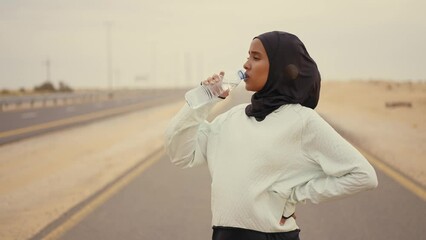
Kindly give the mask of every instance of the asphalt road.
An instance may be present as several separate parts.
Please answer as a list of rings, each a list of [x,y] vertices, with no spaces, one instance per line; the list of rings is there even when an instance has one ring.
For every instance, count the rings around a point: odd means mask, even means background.
[[[170,164],[167,158],[162,156],[160,160],[133,179],[132,181],[67,231],[59,239],[72,240],[98,239],[107,240],[125,239],[164,240],[194,240],[211,239],[210,212],[210,178],[206,167],[182,170]],[[364,192],[354,196],[316,205],[312,204],[300,205],[297,211],[297,220],[300,227],[302,240],[406,240],[418,240],[425,239],[426,233],[426,203],[377,169],[379,181],[379,187],[372,191]],[[67,224],[67,217],[53,223],[33,239],[41,239],[53,230]],[[64,214],[65,216],[74,214],[80,210],[75,208],[73,213]]]
[[[58,130],[63,128],[85,123],[107,117],[118,115],[127,112],[155,106],[173,101],[177,98],[182,98],[185,90],[176,90],[172,91],[168,90],[158,91],[149,93],[145,92],[142,94],[135,94],[129,91],[129,96],[123,96],[104,101],[96,101],[80,104],[69,105],[50,107],[34,108],[22,110],[0,112],[0,145],[51,131]]]

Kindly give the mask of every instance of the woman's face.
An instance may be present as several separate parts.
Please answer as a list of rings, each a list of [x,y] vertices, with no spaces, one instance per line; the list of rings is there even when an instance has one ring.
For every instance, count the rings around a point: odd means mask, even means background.
[[[246,85],[246,90],[250,91],[254,91],[256,92],[261,90],[265,85],[268,78],[269,68],[269,62],[267,54],[265,49],[262,43],[259,39],[255,38],[251,43],[249,51],[249,56],[246,62],[243,66],[246,71],[246,77],[245,81]]]

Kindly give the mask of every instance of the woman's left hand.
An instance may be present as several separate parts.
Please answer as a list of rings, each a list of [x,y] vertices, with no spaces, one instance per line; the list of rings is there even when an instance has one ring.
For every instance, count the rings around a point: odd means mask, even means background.
[[[296,218],[296,217],[295,213],[290,216],[290,217],[286,218],[285,219],[283,215],[280,221],[280,225],[284,225],[287,219],[290,219],[288,218],[293,217],[295,220]]]

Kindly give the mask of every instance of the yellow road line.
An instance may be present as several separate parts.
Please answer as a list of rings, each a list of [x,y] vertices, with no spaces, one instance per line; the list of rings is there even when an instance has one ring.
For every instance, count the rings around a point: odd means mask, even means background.
[[[131,182],[138,176],[156,162],[163,156],[164,152],[162,150],[157,152],[151,157],[145,161],[140,165],[110,187],[105,191],[100,194],[81,209],[70,216],[67,220],[45,236],[43,239],[47,240],[51,240],[58,239],[65,233],[71,229],[87,216],[104,203],[123,188]]]
[[[408,190],[415,194],[416,195],[424,201],[426,201],[426,190],[421,186],[404,176],[385,164],[381,161],[374,157],[370,154],[358,148],[359,151],[368,159],[371,164],[377,168],[396,181]],[[380,181],[379,184],[380,186]]]
[[[3,138],[32,132],[51,128],[56,127],[64,126],[76,123],[82,122],[112,115],[122,113],[140,108],[147,104],[142,103],[137,104],[128,106],[116,108],[87,114],[54,121],[49,122],[31,126],[2,132],[0,132],[0,138]]]

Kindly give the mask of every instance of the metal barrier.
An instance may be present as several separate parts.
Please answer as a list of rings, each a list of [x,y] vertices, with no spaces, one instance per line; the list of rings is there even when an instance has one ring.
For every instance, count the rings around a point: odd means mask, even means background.
[[[53,93],[36,95],[16,96],[12,96],[0,97],[0,111],[6,111],[24,109],[42,107],[58,106],[79,104],[83,103],[104,101],[113,99],[116,94],[113,92],[85,92],[83,93]]]
[[[168,95],[186,91],[186,89],[138,89],[132,90],[101,91],[85,92],[61,93],[51,93],[35,95],[13,96],[0,96],[0,112],[7,111],[45,107],[50,107],[59,106],[80,104],[124,99],[137,98],[144,96]]]

